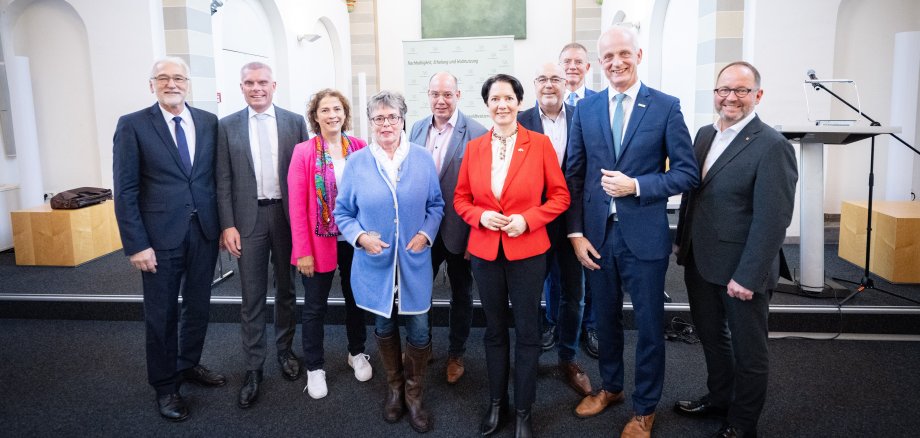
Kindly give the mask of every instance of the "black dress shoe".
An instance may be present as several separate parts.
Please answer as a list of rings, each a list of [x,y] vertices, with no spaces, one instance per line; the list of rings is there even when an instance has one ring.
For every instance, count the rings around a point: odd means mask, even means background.
[[[724,425],[714,436],[714,438],[745,438],[743,437],[756,438],[756,431],[749,432],[745,432],[741,429],[737,427],[730,425]]]
[[[713,405],[708,399],[704,398],[699,400],[677,401],[674,406],[674,411],[679,414],[690,417],[701,418],[724,418],[728,412],[726,408]]]
[[[180,394],[176,393],[161,395],[157,397],[157,403],[159,412],[162,417],[170,421],[177,422],[183,421],[187,419],[189,415],[189,411],[186,403]]]
[[[531,409],[527,409],[523,410],[519,409],[516,412],[516,417],[515,438],[532,438],[533,436],[531,424]]]
[[[250,370],[252,371],[247,371],[245,380],[240,390],[238,402],[239,407],[244,409],[253,405],[257,400],[259,393],[259,386],[263,378],[263,374],[261,370]]]
[[[286,380],[293,381],[298,380],[302,372],[300,360],[291,350],[285,350],[278,353],[278,362],[283,376]]]
[[[220,387],[227,383],[226,377],[218,373],[212,371],[201,365],[197,365],[182,372],[183,381],[188,381],[206,387]]]
[[[587,354],[591,357],[597,359],[599,356],[599,350],[597,334],[596,330],[590,329],[586,331],[584,339],[585,339],[585,343],[584,347]]]
[[[497,433],[501,428],[507,415],[508,407],[507,399],[492,399],[487,412],[482,421],[480,430],[482,436],[488,436]]]
[[[556,326],[549,326],[544,328],[541,336],[541,346],[543,351],[547,351],[552,350],[556,343]]]

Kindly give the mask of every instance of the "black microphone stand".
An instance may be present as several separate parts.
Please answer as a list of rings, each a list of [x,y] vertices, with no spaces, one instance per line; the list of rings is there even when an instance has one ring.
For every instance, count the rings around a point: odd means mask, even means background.
[[[865,251],[865,260],[863,277],[858,282],[835,277],[834,280],[855,285],[855,290],[838,304],[841,306],[852,299],[860,293],[868,289],[873,290],[920,305],[919,301],[875,287],[874,281],[870,276],[870,263],[873,203],[874,177],[875,135],[870,140],[870,170],[868,184],[867,229]],[[870,122],[871,126],[882,126],[879,122],[867,115],[819,82],[811,82],[815,89],[823,90],[861,115]],[[920,156],[918,150],[893,133],[888,134]]]

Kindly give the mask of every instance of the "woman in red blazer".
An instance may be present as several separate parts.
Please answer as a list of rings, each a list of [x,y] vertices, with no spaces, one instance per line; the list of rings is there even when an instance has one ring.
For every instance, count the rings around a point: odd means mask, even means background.
[[[293,247],[291,261],[301,274],[305,292],[302,316],[302,334],[305,366],[308,370],[306,391],[310,397],[317,399],[325,397],[328,391],[324,369],[324,323],[329,295],[335,273],[338,268],[343,296],[346,304],[347,363],[353,370],[357,380],[366,381],[372,378],[372,368],[365,353],[366,332],[364,311],[356,306],[350,282],[353,247],[343,238],[333,217],[333,209],[346,164],[352,153],[364,148],[366,144],[363,140],[343,134],[351,125],[349,100],[337,90],[325,89],[316,93],[308,104],[307,117],[312,131],[319,135],[295,146],[288,174],[290,213]]]
[[[481,425],[482,435],[491,435],[500,429],[508,408],[507,392],[510,364],[509,359],[508,302],[512,303],[515,329],[515,382],[516,436],[531,436],[531,407],[534,402],[538,362],[541,351],[540,332],[540,302],[546,265],[545,253],[551,245],[544,226],[566,210],[570,198],[554,149],[548,137],[525,129],[517,123],[518,108],[523,97],[523,87],[517,79],[509,75],[500,74],[487,79],[480,91],[495,125],[490,132],[471,141],[467,146],[460,170],[454,201],[455,210],[471,227],[468,246],[473,274],[476,281],[487,324],[484,340],[490,391],[490,405]]]

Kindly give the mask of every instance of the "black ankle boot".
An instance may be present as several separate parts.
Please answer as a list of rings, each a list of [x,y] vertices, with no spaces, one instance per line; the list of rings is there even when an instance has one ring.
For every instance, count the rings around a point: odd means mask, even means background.
[[[523,409],[525,410],[518,409],[516,412],[516,419],[515,438],[530,438],[533,436],[531,424],[531,409]]]
[[[492,399],[489,406],[486,414],[483,418],[481,425],[481,432],[482,436],[489,436],[499,431],[504,423],[508,408],[508,404],[506,399]]]

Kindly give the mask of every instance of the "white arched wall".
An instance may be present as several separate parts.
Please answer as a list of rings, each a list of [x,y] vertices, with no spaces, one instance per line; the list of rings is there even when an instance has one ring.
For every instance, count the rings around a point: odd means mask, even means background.
[[[310,98],[320,89],[329,88],[337,89],[350,99],[352,92],[350,27],[348,12],[343,1],[325,1],[308,3],[297,0],[277,0],[287,31],[287,52],[291,81],[282,88],[279,82],[279,92],[287,95],[291,111],[303,114]],[[320,35],[313,43],[306,40],[298,41],[298,35],[311,34]]]
[[[0,41],[5,58],[11,95],[17,158],[4,158],[2,183],[18,184],[22,208],[34,207],[42,202],[41,194],[53,190],[44,187],[36,125],[39,111],[33,103],[32,78],[36,75],[47,75],[26,58],[14,56],[17,46],[40,44],[46,40],[47,30],[54,28],[49,23],[42,23],[44,31],[37,40],[30,37],[28,41],[18,41],[16,34],[17,23],[24,12],[34,4],[46,2],[60,6],[69,5],[83,25],[87,51],[90,81],[82,83],[70,79],[71,87],[53,101],[56,107],[71,114],[86,113],[91,114],[92,122],[87,125],[96,133],[90,142],[96,149],[99,186],[112,187],[112,137],[119,116],[137,110],[154,102],[147,83],[150,66],[155,58],[162,56],[165,51],[161,0],[121,0],[117,2],[101,2],[95,0],[0,0]],[[51,74],[67,74],[69,67]],[[91,90],[87,99],[80,90]]]
[[[920,30],[920,4],[912,0],[843,0],[840,4],[836,23],[837,33],[834,50],[834,77],[854,79],[859,89],[862,110],[885,126],[891,126],[892,73],[895,33]],[[842,200],[867,200],[870,151],[870,140],[865,140],[831,150],[827,160],[827,194],[825,198],[825,211],[839,213]],[[892,176],[888,168],[888,153],[893,148],[904,148],[901,144],[887,136],[877,136],[876,141],[874,199],[888,199],[885,180]],[[836,102],[831,105],[831,116],[837,118],[856,118],[851,110]],[[860,119],[859,124],[863,126],[869,125],[867,121]]]
[[[344,85],[347,79],[342,76],[342,67],[341,48],[336,48],[339,42],[334,26],[327,17],[320,17],[311,24],[306,26],[303,34],[317,35],[318,39],[311,42],[306,40],[298,41],[295,48],[291,52],[291,60],[292,70],[305,72],[296,76],[298,78],[288,85],[290,94],[291,110],[300,114],[304,114],[310,98],[320,89],[329,88],[337,89],[347,95],[346,90],[352,88]]]
[[[673,1],[660,0],[655,3],[664,3],[665,13],[660,25],[661,45],[652,49],[659,51],[661,60],[659,76],[660,84],[649,83],[650,85],[679,98],[682,112],[691,134],[695,134],[695,128],[712,121],[710,120],[695,120],[697,72],[697,44],[699,7],[698,2],[685,0]]]
[[[226,2],[212,17],[212,28],[215,50],[215,81],[220,98],[218,105],[218,116],[223,117],[245,108],[246,104],[240,88],[240,69],[246,63],[256,61],[265,63],[272,66],[275,80],[282,84],[281,75],[283,70],[277,62],[273,27],[262,2],[254,0],[236,0]]]
[[[94,89],[98,83],[91,73],[88,38],[85,25],[72,6],[65,2],[54,0],[38,0],[27,6],[15,22],[13,32],[14,54],[29,59],[43,187],[46,192],[58,192],[75,187],[104,185],[101,170],[101,159],[97,141]]]
[[[345,3],[338,0],[326,0],[305,2],[301,0],[227,0],[212,18],[212,28],[214,33],[216,79],[223,104],[218,105],[219,116],[224,116],[246,107],[239,88],[239,68],[246,62],[258,59],[271,64],[278,85],[275,95],[275,104],[300,114],[304,113],[308,98],[321,88],[336,88],[349,98],[351,94],[351,63],[349,19]],[[298,40],[298,35],[317,34],[321,38],[312,42]]]

